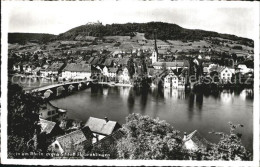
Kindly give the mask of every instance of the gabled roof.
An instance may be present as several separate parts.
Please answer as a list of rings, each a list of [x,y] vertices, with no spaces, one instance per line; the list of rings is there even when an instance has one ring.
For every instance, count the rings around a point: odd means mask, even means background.
[[[151,65],[156,66],[163,66],[164,63],[165,63],[166,67],[188,67],[188,61],[182,61],[178,60],[178,61],[169,62],[156,62]]]
[[[110,148],[110,146],[116,142],[117,141],[125,136],[125,132],[124,132],[120,129],[117,130],[110,135],[105,137],[99,141],[94,144],[94,147],[97,146],[104,151]]]
[[[41,133],[45,133],[44,132],[47,134],[50,134],[55,126],[57,124],[54,122],[42,119],[40,119],[40,123],[39,123],[41,127]]]
[[[121,65],[127,65],[127,63],[129,59],[128,57],[120,59],[119,58],[119,62],[117,62]]]
[[[65,71],[80,72],[91,72],[91,66],[88,64],[74,63],[70,63],[62,70]]]
[[[104,61],[103,65],[106,66],[112,66],[113,64],[113,59],[112,58],[108,58]]]
[[[121,127],[122,126],[118,124],[118,123],[114,121],[108,120],[108,122],[104,119],[97,118],[91,117],[90,117],[86,123],[85,126],[88,126],[92,132],[93,132],[105,135],[110,135],[117,127]]]
[[[206,67],[204,67],[203,70],[204,73],[209,73],[209,69]]]
[[[95,57],[97,58],[94,58],[92,62],[89,64],[93,65],[97,65],[100,59],[101,58]]]
[[[92,57],[87,61],[89,64],[96,58],[93,57]]]
[[[66,149],[71,149],[72,145],[77,145],[82,143],[88,140],[92,140],[91,137],[92,137],[92,133],[89,127],[85,126],[84,128],[77,130],[65,135],[61,136],[56,139],[64,150],[66,152],[65,148]]]
[[[65,63],[54,63],[52,64],[45,70],[50,71],[57,71],[61,69],[64,64]]]
[[[108,71],[112,73],[117,73],[118,69],[119,68],[109,68]]]
[[[185,142],[184,140],[184,145],[186,148],[187,149],[196,150],[200,148],[201,149],[207,149],[210,144],[211,146],[211,143],[204,138],[203,139],[202,135],[196,130],[194,131],[188,135],[187,136]]]

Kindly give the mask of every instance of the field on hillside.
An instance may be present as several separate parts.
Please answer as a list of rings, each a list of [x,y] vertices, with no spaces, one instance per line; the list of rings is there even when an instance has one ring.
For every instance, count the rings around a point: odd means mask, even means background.
[[[145,38],[144,33],[140,33],[136,32],[134,37],[126,36],[103,36],[104,41],[97,40],[97,38],[89,36],[84,39],[82,38],[75,38],[79,40],[62,40],[50,42],[46,44],[28,43],[24,45],[14,44],[9,44],[8,47],[9,49],[18,50],[21,52],[30,51],[34,51],[40,49],[44,51],[49,51],[61,49],[62,50],[99,50],[104,49],[108,50],[112,52],[119,50],[124,51],[129,51],[133,49],[139,49],[148,50],[154,48],[154,40],[148,39]],[[185,42],[178,40],[161,40],[157,39],[157,44],[159,53],[163,54],[169,51],[173,53],[180,52],[190,53],[188,52],[196,50],[195,51],[211,49],[218,52],[223,52],[236,53],[239,55],[245,55],[252,54],[253,48],[251,47],[236,43],[235,41],[223,39],[218,37],[219,38],[204,39],[206,40],[190,41]],[[216,40],[220,41],[220,43],[216,44],[213,41]],[[242,49],[234,48],[240,46]],[[94,43],[92,42],[97,41]]]

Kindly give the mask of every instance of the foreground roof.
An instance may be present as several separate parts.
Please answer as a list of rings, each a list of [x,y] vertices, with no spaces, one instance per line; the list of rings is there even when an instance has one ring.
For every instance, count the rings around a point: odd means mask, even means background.
[[[40,119],[40,123],[39,123],[41,127],[41,133],[45,133],[44,132],[47,134],[50,134],[54,128],[56,124],[55,122],[50,121],[42,119]]]
[[[82,143],[88,140],[92,140],[88,138],[92,137],[92,133],[90,129],[88,128],[90,127],[85,126],[84,128],[77,130],[65,135],[61,136],[56,139],[59,143],[63,149],[69,148],[67,149],[71,148],[72,145],[77,145]]]
[[[117,122],[109,120],[107,121],[104,119],[97,118],[91,117],[90,117],[86,123],[85,126],[88,126],[92,132],[93,132],[105,135],[110,135],[117,127],[121,127]]]

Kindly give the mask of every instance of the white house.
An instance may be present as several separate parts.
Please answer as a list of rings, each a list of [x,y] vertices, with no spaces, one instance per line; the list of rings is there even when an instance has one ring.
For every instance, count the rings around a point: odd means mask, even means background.
[[[233,74],[231,70],[227,67],[223,67],[218,70],[218,71],[220,75],[220,79],[225,82],[230,81],[231,81],[232,75]]]
[[[39,117],[43,119],[54,121],[60,120],[66,117],[66,112],[68,111],[61,109],[60,109],[54,106],[49,102],[46,103],[42,105],[41,106],[39,112]]]
[[[20,64],[14,64],[13,66],[13,70],[19,72],[20,72]]]
[[[113,77],[111,78],[116,77],[118,68],[109,68],[108,71],[108,77]]]
[[[178,82],[178,76],[174,75],[176,74],[170,73],[164,78],[164,87],[167,88],[178,88],[178,84],[179,80]]]
[[[129,83],[130,81],[129,73],[127,68],[125,67],[122,72],[119,76],[119,82],[122,83]]]
[[[105,66],[102,71],[102,73],[104,76],[108,76],[109,75],[108,68]]]
[[[239,71],[243,74],[250,72],[253,72],[253,69],[251,68],[246,68],[248,67],[244,64],[239,64],[238,67]]]
[[[67,64],[67,65],[62,71],[62,78],[67,79],[90,79],[91,73],[91,66],[89,64],[73,63],[69,63],[71,64]]]

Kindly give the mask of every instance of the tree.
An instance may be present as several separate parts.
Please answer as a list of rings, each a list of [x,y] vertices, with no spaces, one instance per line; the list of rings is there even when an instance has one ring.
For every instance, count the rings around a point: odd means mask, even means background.
[[[184,159],[184,153],[182,147],[182,141],[178,133],[180,133],[167,123],[158,119],[153,119],[148,116],[143,116],[139,114],[133,113],[126,118],[126,124],[124,124],[122,129],[126,135],[122,139],[118,141],[117,146],[118,159]]]
[[[38,113],[39,109],[39,105],[41,104],[42,100],[41,98],[30,94],[25,94],[20,86],[16,84],[11,84],[9,81],[8,86],[8,157],[18,158],[11,153],[23,152],[28,153],[31,151],[36,151],[35,143],[35,136],[40,133],[39,117]]]
[[[132,79],[133,76],[135,72],[134,61],[133,62],[133,57],[130,57],[127,63],[127,67],[129,74],[130,78]]]
[[[222,136],[221,137],[220,141],[216,144],[214,144],[210,150],[207,153],[206,159],[211,160],[252,160],[252,154],[246,150],[246,149],[242,144],[241,140],[242,134],[240,133],[236,133],[236,131],[235,130],[240,127],[243,127],[243,125],[239,124],[236,125],[230,122],[229,121],[230,129],[230,133],[228,134],[226,134],[222,132],[214,132],[214,134],[218,135]]]

